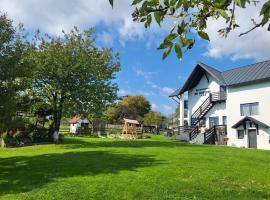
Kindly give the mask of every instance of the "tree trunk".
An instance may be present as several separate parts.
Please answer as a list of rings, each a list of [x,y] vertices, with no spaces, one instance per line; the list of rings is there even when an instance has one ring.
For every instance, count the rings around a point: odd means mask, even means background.
[[[54,110],[53,114],[54,118],[54,122],[53,139],[54,142],[57,143],[59,142],[59,133],[61,122],[63,107],[64,100],[61,96],[59,103],[59,106],[57,106],[57,95],[55,95],[54,98]]]

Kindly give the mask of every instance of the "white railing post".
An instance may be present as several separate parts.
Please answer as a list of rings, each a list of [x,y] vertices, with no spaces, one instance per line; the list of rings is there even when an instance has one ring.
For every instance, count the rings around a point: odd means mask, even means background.
[[[179,126],[182,127],[184,126],[184,111],[185,113],[184,108],[184,98],[182,94],[180,97],[179,106],[179,110],[180,108],[179,113]]]

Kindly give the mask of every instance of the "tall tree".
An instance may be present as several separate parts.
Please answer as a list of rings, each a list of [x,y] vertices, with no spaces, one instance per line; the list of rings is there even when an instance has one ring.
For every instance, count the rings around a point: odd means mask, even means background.
[[[161,125],[164,121],[164,119],[162,115],[160,114],[162,113],[157,112],[150,110],[152,111],[150,111],[144,116],[143,120],[143,124],[146,125],[150,125],[154,126],[153,125],[157,126]]]
[[[144,23],[145,27],[148,28],[154,20],[161,26],[162,22],[167,18],[174,19],[176,23],[171,27],[170,31],[159,48],[164,50],[163,59],[165,59],[170,53],[173,47],[178,58],[182,58],[182,51],[191,49],[195,43],[195,39],[191,37],[190,31],[197,33],[202,38],[206,40],[211,40],[205,31],[207,27],[207,19],[212,18],[216,19],[223,18],[227,26],[220,30],[217,30],[221,36],[226,37],[229,32],[237,28],[241,24],[238,24],[235,13],[240,9],[244,9],[247,5],[252,4],[255,6],[261,1],[255,0],[178,0],[133,0],[132,6],[136,7],[132,15],[134,21]],[[244,35],[259,27],[263,27],[267,26],[268,31],[270,31],[270,26],[269,22],[270,18],[270,0],[264,0],[260,11],[261,21],[256,21],[251,19],[253,26],[245,32],[240,34],[239,36]],[[116,0],[108,0],[113,7],[113,1],[118,1]]]
[[[27,43],[25,40],[25,35],[23,35],[23,30],[21,25],[17,27],[13,27],[12,22],[5,14],[0,15],[0,133],[6,131],[11,126],[11,122],[19,108],[19,103],[23,95],[22,91],[24,90],[25,86],[25,78],[29,75],[29,71],[22,61],[22,58],[26,55],[27,51]]]
[[[107,105],[115,101],[117,89],[117,85],[111,81],[115,78],[115,73],[121,69],[118,60],[118,55],[113,55],[112,49],[97,49],[94,44],[93,33],[93,29],[91,29],[81,32],[76,27],[69,33],[64,33],[63,38],[57,37],[43,36],[37,32],[36,42],[32,47],[28,61],[33,66],[34,72],[31,95],[53,112],[53,130],[55,138],[57,138],[60,126],[61,119],[64,114],[87,114],[91,113],[94,115],[104,111]]]
[[[117,102],[115,106],[109,107],[107,111],[107,115],[110,121],[119,123],[124,119],[122,118],[136,119],[140,121],[143,119],[144,115],[150,111],[151,107],[150,103],[145,97],[141,96],[128,96],[126,97],[125,97],[121,100]]]

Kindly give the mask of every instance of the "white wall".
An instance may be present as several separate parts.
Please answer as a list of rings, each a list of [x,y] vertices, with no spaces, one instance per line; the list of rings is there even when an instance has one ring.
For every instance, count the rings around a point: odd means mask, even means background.
[[[255,83],[243,86],[231,87],[228,88],[227,100],[226,105],[227,103],[227,112],[228,134],[229,139],[228,144],[229,146],[248,147],[247,135],[245,135],[244,139],[237,139],[237,131],[231,127],[244,117],[240,113],[240,104],[259,102],[259,115],[250,116],[270,126],[270,81],[267,82],[259,83]],[[265,149],[270,149],[269,138],[270,131],[266,129],[263,129],[259,127],[260,131],[257,137],[257,142],[258,148]]]
[[[219,117],[219,125],[222,125],[223,123],[222,117],[225,116],[227,116],[226,107],[226,103],[224,102],[220,103],[218,103],[214,105],[211,109],[206,115],[205,118],[206,116],[206,127],[209,128],[209,117]]]
[[[70,133],[71,133],[75,134],[77,129],[78,129],[79,125],[79,123],[75,123],[77,124],[70,124]]]
[[[208,97],[210,95],[207,93],[212,92],[219,92],[220,90],[220,86],[216,80],[216,79],[211,76],[211,75],[207,73],[208,80],[207,79],[205,75],[201,78],[200,82],[192,89],[188,91],[188,101],[189,119],[191,116],[201,105]],[[201,92],[197,90],[204,89],[202,88],[206,88],[207,89],[203,91],[206,91],[205,95],[195,94]],[[209,80],[209,83],[208,81]]]

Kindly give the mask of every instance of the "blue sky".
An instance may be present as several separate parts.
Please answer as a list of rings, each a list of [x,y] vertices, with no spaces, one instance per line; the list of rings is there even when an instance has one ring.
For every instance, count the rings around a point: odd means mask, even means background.
[[[179,61],[174,54],[170,55],[164,62],[162,59],[162,51],[157,50],[157,46],[168,31],[172,21],[165,21],[160,29],[155,23],[150,29],[146,30],[143,25],[132,22],[130,15],[132,11],[129,0],[115,0],[115,5],[114,10],[110,7],[107,0],[79,0],[75,1],[71,0],[48,0],[44,1],[40,0],[0,0],[1,11],[6,12],[11,19],[13,19],[15,24],[20,22],[24,24],[27,31],[32,32],[37,29],[52,35],[60,35],[62,29],[68,31],[74,26],[84,29],[91,27],[96,27],[96,41],[98,46],[103,47],[111,47],[114,51],[120,53],[121,71],[117,75],[116,81],[119,86],[119,95],[143,95],[150,101],[154,110],[159,111],[166,115],[172,113],[176,107],[176,103],[167,97],[171,92],[181,86],[197,62],[203,62],[220,70],[226,70],[234,67],[269,59],[270,45],[270,35],[265,29],[261,28],[244,37],[239,38],[238,34],[249,29],[252,25],[249,19],[253,18],[259,21],[258,10],[261,4],[256,7],[249,7],[245,10],[239,10],[237,16],[240,28],[232,34],[226,39],[219,37],[216,30],[224,26],[224,21],[209,20],[207,31],[211,39],[210,43],[204,41],[194,36],[196,40],[196,45],[192,50],[185,53],[182,61]]]

